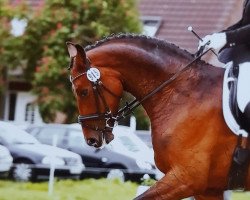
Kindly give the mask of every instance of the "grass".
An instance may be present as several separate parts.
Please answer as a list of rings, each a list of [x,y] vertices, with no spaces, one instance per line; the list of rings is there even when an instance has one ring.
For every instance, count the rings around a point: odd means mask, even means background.
[[[64,180],[56,181],[54,185],[54,192],[52,196],[48,195],[48,182],[34,183],[24,183],[8,181],[0,181],[0,200],[64,200],[132,200],[135,196],[138,185],[136,183],[128,182],[122,183],[117,180],[113,180],[101,179],[98,180],[94,179],[87,179],[79,181],[68,180]],[[250,200],[250,193],[246,193],[234,192],[232,200]]]
[[[240,192],[234,192],[232,195],[232,200],[249,200],[250,198],[250,192],[244,192],[246,193]]]
[[[112,180],[102,179],[98,180],[92,179],[88,179],[80,181],[66,180],[60,181],[56,181],[54,185],[54,192],[52,196],[48,196],[48,182],[36,183],[20,183],[8,181],[0,181],[0,200],[63,200],[131,200],[135,196],[137,188],[137,184],[130,182],[122,183],[117,180]]]

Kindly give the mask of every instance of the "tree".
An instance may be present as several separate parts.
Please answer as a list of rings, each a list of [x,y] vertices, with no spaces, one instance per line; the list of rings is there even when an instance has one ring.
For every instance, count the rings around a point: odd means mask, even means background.
[[[18,37],[14,37],[11,33],[12,28],[10,23],[12,19],[16,18],[14,17],[21,18],[26,18],[25,14],[27,11],[28,7],[24,5],[19,6],[17,7],[13,7],[9,5],[9,1],[7,0],[0,0],[0,22],[1,26],[0,31],[0,118],[4,117],[3,116],[5,93],[7,90],[7,84],[8,86],[7,77],[7,68],[14,68],[19,65],[20,62],[19,57],[19,52],[15,50],[22,46],[22,41],[20,41]]]
[[[127,32],[140,32],[140,23],[137,12],[135,0],[46,0],[43,5],[31,13],[25,2],[19,6],[13,9],[7,5],[5,0],[0,0],[0,11],[1,23],[6,22],[14,18],[23,19],[27,20],[27,26],[24,35],[16,37],[10,35],[10,27],[6,25],[7,28],[0,30],[0,37],[1,45],[0,52],[4,58],[1,62],[0,67],[0,71],[2,66],[15,67],[23,67],[25,79],[33,84],[33,91],[38,97],[39,108],[43,118],[46,122],[50,122],[54,121],[57,111],[65,113],[67,117],[66,122],[73,122],[76,118],[77,111],[74,98],[72,94],[71,87],[68,77],[67,65],[69,61],[65,43],[67,41],[72,41],[85,46],[92,43],[97,40],[112,33]]]

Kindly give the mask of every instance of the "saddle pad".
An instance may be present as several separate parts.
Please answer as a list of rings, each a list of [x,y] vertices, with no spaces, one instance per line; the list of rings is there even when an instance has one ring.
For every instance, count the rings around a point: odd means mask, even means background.
[[[234,81],[234,78],[228,76],[230,69],[232,66],[232,62],[230,62],[225,65],[225,70],[223,86],[223,101],[222,99],[223,107],[223,113],[226,123],[230,129],[233,133],[239,136],[240,134],[244,137],[248,137],[248,133],[244,130],[239,128],[241,127],[239,125],[236,121],[231,111],[229,103],[230,101],[229,102],[230,90],[229,92],[228,84],[230,81]]]

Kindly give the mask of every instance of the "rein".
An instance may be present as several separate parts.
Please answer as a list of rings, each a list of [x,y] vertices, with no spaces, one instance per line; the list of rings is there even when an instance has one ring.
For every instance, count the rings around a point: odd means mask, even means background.
[[[93,90],[95,97],[95,101],[97,109],[97,113],[88,115],[78,115],[78,122],[84,127],[97,131],[101,132],[102,134],[108,131],[112,131],[112,128],[122,119],[129,115],[139,106],[145,101],[151,97],[162,89],[166,86],[172,83],[176,78],[190,67],[194,63],[198,60],[211,49],[201,52],[198,51],[195,55],[195,59],[190,62],[186,66],[176,73],[171,77],[145,96],[140,100],[136,99],[129,103],[128,103],[122,108],[114,115],[112,113],[106,101],[101,89],[105,90],[117,98],[120,98],[111,91],[105,86],[103,84],[99,79],[100,75],[91,74],[96,78],[92,80],[92,79],[88,77],[88,74],[91,69],[97,70],[99,72],[96,68],[91,66],[88,58],[86,64],[87,68],[87,71],[77,75],[76,77],[70,77],[70,82],[73,83],[77,79],[85,75],[86,75],[92,85]],[[105,121],[105,128],[94,127],[89,125],[84,122],[90,120],[101,120]],[[100,112],[100,107],[99,100],[100,98],[105,108],[105,112],[103,113]],[[69,69],[71,69],[73,62],[74,57],[72,57],[70,64]]]

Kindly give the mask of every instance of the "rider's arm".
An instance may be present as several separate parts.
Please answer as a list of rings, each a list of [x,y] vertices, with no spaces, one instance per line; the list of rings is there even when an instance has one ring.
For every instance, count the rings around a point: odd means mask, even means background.
[[[237,29],[228,31],[225,31],[227,40],[227,46],[234,46],[242,44],[250,44],[250,38],[249,40],[250,32],[250,24],[248,25],[247,25]]]
[[[224,31],[226,34],[227,41],[227,45],[225,46],[233,46],[243,44],[250,44],[249,35],[250,37],[250,19],[249,21],[250,15],[250,0],[246,0],[244,4],[244,7],[242,19],[239,22],[228,28]]]
[[[223,32],[233,30],[240,28],[242,25],[242,23],[243,19],[240,20],[236,23],[230,26],[221,32]]]

